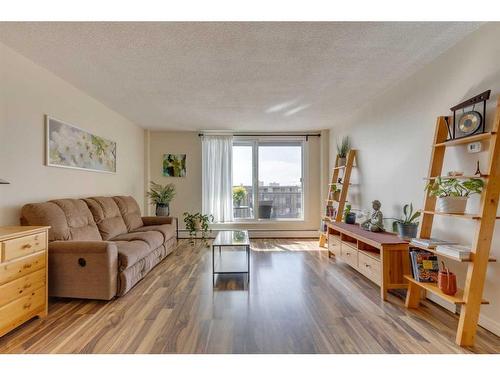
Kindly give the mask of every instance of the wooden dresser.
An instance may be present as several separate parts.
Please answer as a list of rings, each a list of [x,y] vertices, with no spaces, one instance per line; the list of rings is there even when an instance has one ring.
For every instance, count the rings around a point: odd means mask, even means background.
[[[410,272],[409,257],[409,243],[390,233],[369,232],[362,229],[356,224],[348,224],[341,222],[332,222],[328,224],[328,248],[329,256],[333,255],[337,258],[345,262],[379,286],[381,289],[381,298],[386,301],[388,289],[407,289],[408,283],[404,276]]]
[[[48,310],[47,295],[48,227],[22,226],[14,227],[0,227],[0,337],[35,316],[46,317]]]

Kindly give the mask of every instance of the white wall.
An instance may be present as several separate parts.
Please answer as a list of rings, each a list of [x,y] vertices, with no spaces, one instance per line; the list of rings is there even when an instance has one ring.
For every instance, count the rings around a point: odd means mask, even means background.
[[[0,43],[0,178],[8,180],[11,185],[0,185],[0,225],[18,225],[20,209],[23,204],[57,198],[98,195],[131,194],[142,204],[144,193],[143,173],[144,157],[144,133],[142,129],[56,76]],[[44,148],[45,144],[44,121],[45,113],[60,119],[93,133],[117,142],[117,173],[113,174],[76,170],[44,166]]]
[[[149,169],[147,173],[153,181],[164,184],[172,182],[176,185],[177,194],[171,205],[171,214],[180,218],[180,227],[184,228],[181,215],[185,212],[202,212],[202,165],[201,142],[197,132],[163,132],[153,131],[146,135],[146,139],[150,138],[149,143],[146,147]],[[291,221],[237,225],[238,224],[226,224],[214,225],[213,228],[221,228],[228,227],[235,228],[240,227],[251,230],[282,231],[273,235],[281,235],[286,231],[295,231],[286,234],[292,236],[297,235],[297,231],[309,231],[316,234],[319,227],[320,212],[321,176],[321,160],[322,150],[328,147],[328,139],[321,140],[317,137],[310,137],[305,149],[307,163],[305,167],[305,190],[308,191],[305,206],[304,221]],[[174,153],[187,154],[186,177],[180,178],[162,176],[162,161],[165,153]],[[328,138],[328,132],[324,132],[324,138]],[[150,206],[151,214],[154,208]]]
[[[427,175],[432,141],[437,116],[450,114],[449,107],[488,89],[493,89],[488,111],[488,126],[493,122],[492,109],[500,92],[500,22],[485,25],[411,77],[384,93],[375,101],[363,109],[349,123],[335,124],[331,132],[330,166],[334,161],[336,140],[345,135],[349,135],[355,148],[359,149],[358,166],[354,179],[360,184],[353,187],[350,198],[355,206],[367,209],[374,198],[382,201],[382,211],[387,218],[400,216],[401,205],[412,201],[418,208],[422,207],[424,196],[424,182],[422,178]],[[483,307],[479,324],[500,335],[500,263],[493,263],[489,266],[484,296],[492,303]],[[436,217],[433,236],[460,241],[465,244],[471,244],[475,224],[469,220]],[[462,170],[468,174],[474,174],[478,154],[467,154],[463,146],[447,149],[444,171],[455,169]],[[500,260],[500,226],[497,223],[492,246],[492,255]],[[449,261],[448,265],[464,279],[465,265]],[[478,198],[474,198],[467,209],[472,212],[477,209]],[[485,159],[486,153],[482,152],[480,156],[483,172],[486,168]]]

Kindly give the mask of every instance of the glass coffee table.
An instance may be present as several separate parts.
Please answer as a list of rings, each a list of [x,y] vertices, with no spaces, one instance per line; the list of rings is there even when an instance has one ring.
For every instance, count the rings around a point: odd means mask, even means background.
[[[250,242],[247,230],[228,230],[219,232],[212,244],[213,283],[215,286],[215,276],[218,274],[247,274],[247,281],[250,282]],[[241,248],[243,251],[233,251],[222,252],[222,248],[231,248],[231,250]],[[216,248],[218,248],[219,252],[217,262],[215,256],[216,252]],[[246,257],[246,262],[242,262],[245,260],[241,254],[244,250]]]

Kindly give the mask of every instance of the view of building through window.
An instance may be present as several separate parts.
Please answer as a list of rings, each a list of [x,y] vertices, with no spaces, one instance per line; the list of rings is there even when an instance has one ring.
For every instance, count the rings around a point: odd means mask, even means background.
[[[298,142],[284,142],[262,143],[249,142],[245,143],[236,143],[233,147],[233,193],[234,215],[235,219],[276,219],[299,218],[303,217],[302,160],[302,145]],[[258,161],[256,166],[253,165],[253,153],[257,153],[256,157]],[[254,194],[257,190],[257,200]]]

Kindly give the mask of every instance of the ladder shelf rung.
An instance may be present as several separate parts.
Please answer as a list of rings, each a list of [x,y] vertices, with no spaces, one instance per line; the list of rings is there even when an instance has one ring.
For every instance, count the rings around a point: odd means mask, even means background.
[[[486,132],[488,133],[483,133],[466,137],[461,138],[447,141],[435,144],[434,147],[440,147],[453,146],[462,145],[478,141],[490,139],[493,134],[496,134],[493,132]]]
[[[463,296],[463,290],[457,290],[457,293],[453,296],[448,295],[442,292],[437,285],[437,283],[417,282],[412,276],[404,275],[405,279],[432,293],[437,295],[443,299],[453,304],[462,305],[466,303]],[[482,298],[481,304],[488,304],[490,303]]]
[[[432,253],[445,258],[459,262],[467,262],[465,263],[473,262],[473,259],[461,259],[445,254],[438,252],[434,249],[433,248],[429,248],[425,246],[411,242],[410,242],[409,246],[412,247],[418,248]],[[488,261],[491,262],[496,262],[496,259],[490,257]]]

